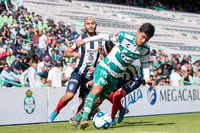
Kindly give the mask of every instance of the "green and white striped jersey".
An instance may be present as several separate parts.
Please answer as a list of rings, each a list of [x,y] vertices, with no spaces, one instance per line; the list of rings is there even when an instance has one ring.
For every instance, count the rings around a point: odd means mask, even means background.
[[[110,72],[112,76],[117,78],[121,76],[128,66],[132,64],[135,60],[140,59],[142,66],[148,67],[149,66],[148,63],[150,51],[150,47],[146,44],[145,44],[142,46],[137,46],[134,42],[135,37],[136,35],[130,33],[120,32],[118,34],[114,35],[103,34],[92,37],[85,39],[84,40],[85,43],[89,41],[95,40],[99,40],[112,41],[115,45],[109,54],[101,61],[99,65],[103,66],[105,68]]]

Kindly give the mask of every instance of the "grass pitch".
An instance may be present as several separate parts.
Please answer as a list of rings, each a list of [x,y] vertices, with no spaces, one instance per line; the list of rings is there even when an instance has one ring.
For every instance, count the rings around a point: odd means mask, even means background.
[[[67,122],[44,123],[40,124],[15,125],[9,126],[0,126],[0,133],[200,133],[200,113],[190,113],[188,114],[181,114],[165,115],[153,116],[133,117],[125,118],[123,122],[119,124],[118,122],[115,127],[111,127],[106,130],[93,128],[92,121],[90,123],[90,127],[84,130],[79,130],[74,127],[73,127]]]

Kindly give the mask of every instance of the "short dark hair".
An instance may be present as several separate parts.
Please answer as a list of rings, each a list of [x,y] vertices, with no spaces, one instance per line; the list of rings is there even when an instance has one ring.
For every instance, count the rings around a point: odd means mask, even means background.
[[[8,63],[4,63],[3,66],[6,67],[4,66],[9,66]]]
[[[57,62],[55,66],[58,67],[63,67],[63,65],[64,64],[60,63]]]
[[[142,32],[143,32],[150,38],[154,35],[155,29],[153,25],[149,23],[145,23],[141,25],[139,29],[141,33]]]

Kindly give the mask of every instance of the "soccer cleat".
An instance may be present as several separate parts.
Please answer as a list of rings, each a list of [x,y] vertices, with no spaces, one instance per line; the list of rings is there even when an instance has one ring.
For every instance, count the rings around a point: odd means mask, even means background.
[[[115,118],[113,119],[112,120],[110,127],[114,127],[116,124]]]
[[[58,114],[54,111],[53,111],[48,118],[47,122],[48,121],[50,123],[52,123],[56,117],[57,115]]]
[[[83,129],[83,130],[88,127],[89,127],[89,123],[87,119],[81,119],[80,126],[79,124],[79,129]]]
[[[129,112],[128,108],[123,108],[123,112],[120,112],[119,114],[118,123],[121,123],[123,121],[124,117],[124,115],[128,113]]]
[[[77,128],[79,128],[80,123],[75,117],[75,116],[71,118],[70,117],[69,124],[76,127]]]

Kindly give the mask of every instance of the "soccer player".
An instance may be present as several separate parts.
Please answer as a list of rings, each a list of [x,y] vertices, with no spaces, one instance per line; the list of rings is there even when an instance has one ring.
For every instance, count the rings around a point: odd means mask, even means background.
[[[76,45],[74,42],[71,47],[67,49],[67,50],[64,54],[65,57],[72,57],[76,58],[76,65],[73,72],[72,73],[69,81],[67,86],[65,95],[61,97],[59,101],[55,110],[50,114],[48,118],[48,122],[53,122],[53,121],[59,113],[62,108],[73,98],[77,91],[80,86],[80,93],[79,97],[84,99],[87,95],[89,92],[85,85],[88,81],[92,80],[93,76],[89,71],[90,68],[96,66],[99,57],[99,53],[97,50],[99,47],[99,42],[97,41],[89,41],[84,45],[80,46],[76,46]],[[97,25],[95,19],[92,17],[87,17],[84,21],[84,25],[86,32],[78,37],[77,40],[79,40],[92,37],[92,36],[96,35],[96,27]],[[80,109],[82,108],[80,107],[79,107]]]
[[[112,121],[111,125],[113,126],[116,125],[115,117],[118,110],[120,111],[118,121],[118,123],[121,123],[123,120],[125,114],[129,112],[128,108],[122,106],[121,99],[131,92],[137,89],[140,85],[145,83],[144,79],[143,81],[143,76],[141,64],[139,60],[137,59],[129,66],[123,74],[122,77],[118,78],[117,84],[116,85],[113,91],[107,99],[112,103],[111,115]],[[105,44],[106,52],[109,53],[113,47],[114,45],[112,42],[108,41]],[[147,83],[152,86],[149,82]]]
[[[144,75],[145,80],[149,78],[149,66],[148,62],[149,58],[150,48],[146,43],[154,34],[154,30],[155,30],[153,25],[149,23],[143,23],[137,31],[136,35],[130,33],[120,32],[116,35],[110,35],[104,34],[96,36],[75,42],[77,46],[81,45],[90,41],[99,40],[111,41],[115,44],[119,44],[118,45],[114,46],[110,53],[104,58],[102,62],[99,63],[95,69],[93,76],[93,84],[92,88],[86,98],[83,109],[83,113],[81,110],[74,118],[73,121],[77,126],[78,124],[80,129],[84,129],[88,127],[89,126],[88,117],[88,116],[92,109],[96,97],[99,97],[102,101],[108,97],[112,91],[116,82],[117,78],[121,77],[121,76],[128,66],[130,66],[136,59],[140,59],[143,67]]]
[[[141,64],[139,60],[137,59],[129,66],[123,74],[122,77],[118,78],[118,80],[116,85],[113,91],[107,99],[112,103],[112,107],[111,114],[112,121],[111,125],[113,126],[116,124],[115,117],[118,110],[120,111],[118,121],[118,123],[121,123],[123,120],[125,114],[129,112],[128,108],[122,106],[121,99],[131,92],[137,89],[140,85],[145,83],[144,79],[143,81],[143,76]],[[109,53],[114,45],[112,42],[108,41],[105,44],[106,52]],[[147,81],[148,85],[153,86]],[[88,82],[88,84],[87,87],[89,84]],[[90,83],[91,85],[91,82]]]
[[[119,114],[118,123],[121,123],[123,120],[125,114],[129,112],[128,108],[127,107],[123,107],[122,102],[121,104],[121,99],[127,95],[128,94],[137,89],[140,85],[144,83],[142,71],[141,64],[139,60],[136,60],[128,67],[122,77],[118,78],[117,84],[113,91],[108,98],[108,99],[112,104],[111,115],[112,121],[111,125],[113,126],[116,124],[115,119],[116,114],[118,111],[119,109]]]

